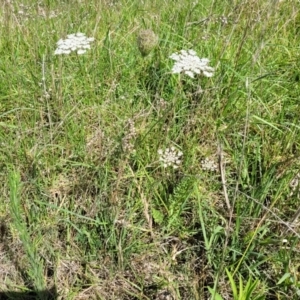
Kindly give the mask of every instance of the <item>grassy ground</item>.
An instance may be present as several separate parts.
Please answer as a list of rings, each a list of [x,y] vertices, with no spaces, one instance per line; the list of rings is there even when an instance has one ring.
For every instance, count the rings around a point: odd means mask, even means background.
[[[49,1],[3,0],[0,11],[0,177],[0,292],[56,289],[60,299],[298,299],[300,295],[299,227],[295,216],[299,207],[299,137],[300,55],[299,49],[300,7],[298,1],[223,0],[175,1],[106,0]],[[198,77],[194,79],[170,73],[174,62],[168,56],[182,49],[194,49],[200,57],[209,58],[216,72],[212,78]],[[96,38],[85,55],[54,55],[57,40],[77,31]],[[159,46],[145,58],[140,55],[136,42],[139,30],[151,28],[159,37]],[[163,168],[157,152],[172,146],[183,153],[179,168]]]

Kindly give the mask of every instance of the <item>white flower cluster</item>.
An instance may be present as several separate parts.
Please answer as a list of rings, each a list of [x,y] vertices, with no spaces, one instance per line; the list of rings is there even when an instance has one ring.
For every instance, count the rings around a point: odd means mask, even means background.
[[[84,35],[86,34],[81,33],[78,33],[74,34],[69,34],[66,39],[60,39],[57,43],[57,48],[54,53],[56,55],[66,54],[70,54],[73,51],[77,51],[77,54],[84,54],[89,48],[90,50],[90,43],[94,41],[94,38],[92,37],[89,38]]]
[[[163,164],[163,165],[165,168],[169,166],[174,167],[172,168],[177,169],[181,163],[181,160],[183,153],[175,148],[174,146],[169,147],[171,148],[166,148],[164,152],[162,149],[157,150],[160,157],[159,159]]]
[[[300,173],[297,173],[296,175],[291,181],[289,185],[291,189],[291,192],[289,196],[292,196],[293,195],[295,191],[297,191],[299,184],[300,177]],[[298,190],[298,196],[299,194],[300,190],[299,192]]]
[[[201,160],[201,168],[204,170],[213,172],[218,170],[218,165],[212,160],[208,158],[204,158],[206,159]]]
[[[174,53],[169,57],[175,61],[175,63],[172,69],[172,73],[176,74],[183,73],[187,75],[193,79],[195,74],[202,75],[208,77],[212,77],[215,69],[209,66],[208,67],[209,59],[205,58],[200,59],[197,55],[197,53],[193,50],[182,50],[178,53]]]

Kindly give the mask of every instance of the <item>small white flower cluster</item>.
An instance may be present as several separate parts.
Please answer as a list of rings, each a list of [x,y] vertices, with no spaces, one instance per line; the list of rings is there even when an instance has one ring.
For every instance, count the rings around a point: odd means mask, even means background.
[[[218,165],[212,160],[208,158],[204,158],[206,159],[201,160],[201,167],[203,170],[210,171],[212,172],[217,171],[218,167]]]
[[[171,59],[175,61],[175,63],[172,69],[172,73],[175,74],[183,73],[187,75],[193,79],[195,74],[202,75],[208,77],[212,77],[215,69],[209,66],[208,67],[209,59],[205,58],[200,59],[197,55],[197,53],[193,50],[182,50],[178,53],[173,53],[170,57]]]
[[[89,38],[84,35],[86,34],[78,32],[80,33],[73,34],[69,34],[66,39],[60,39],[57,43],[57,48],[54,53],[56,55],[66,54],[70,54],[73,51],[77,51],[77,54],[84,54],[89,48],[90,50],[90,43],[94,41],[94,38],[92,37]]]
[[[300,175],[300,173],[297,173],[296,175],[291,181],[289,185],[291,189],[291,192],[289,196],[292,196],[295,192],[295,190],[296,192],[299,185]],[[298,194],[299,196],[299,191]]]
[[[157,150],[160,157],[159,160],[163,163],[163,167],[165,168],[170,166],[174,168],[175,169],[177,169],[181,163],[181,160],[183,153],[175,148],[174,146],[169,147],[171,148],[167,148],[163,151],[162,149]]]

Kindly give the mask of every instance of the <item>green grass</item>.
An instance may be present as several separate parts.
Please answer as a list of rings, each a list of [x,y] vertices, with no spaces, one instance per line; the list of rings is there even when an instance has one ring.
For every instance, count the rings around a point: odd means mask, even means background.
[[[137,1],[84,1],[39,1],[3,1],[0,11],[0,219],[0,292],[19,291],[40,291],[55,288],[62,299],[219,299],[297,299],[300,293],[299,222],[293,219],[300,205],[297,178],[300,166],[299,83],[300,69],[299,40],[299,1],[211,1]],[[201,58],[206,57],[216,69],[213,78],[191,78],[170,73],[174,62],[168,56],[182,49],[194,49]],[[82,32],[95,38],[90,50],[83,55],[54,56],[56,42],[68,34]],[[139,30],[151,28],[159,37],[159,46],[145,59],[139,53],[136,40]],[[184,153],[179,169],[162,168],[157,151],[172,146]],[[206,170],[202,162],[206,157],[215,167],[214,171]]]

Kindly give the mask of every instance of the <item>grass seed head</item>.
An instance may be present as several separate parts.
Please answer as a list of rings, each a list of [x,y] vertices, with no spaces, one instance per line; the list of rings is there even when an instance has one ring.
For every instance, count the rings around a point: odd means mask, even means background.
[[[141,52],[142,56],[146,56],[157,46],[158,42],[158,37],[152,30],[148,29],[146,30],[141,30],[138,35],[137,39],[137,43],[139,51]]]

